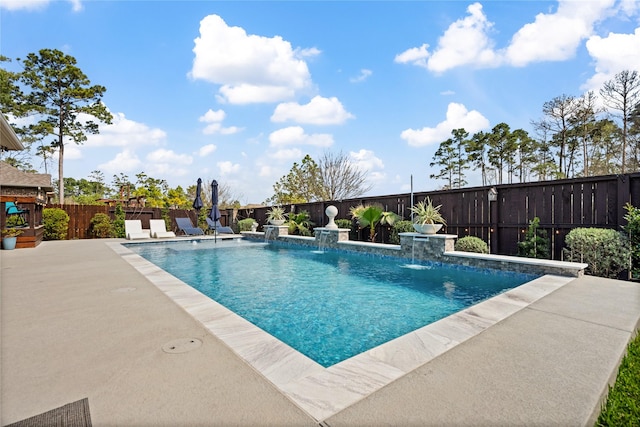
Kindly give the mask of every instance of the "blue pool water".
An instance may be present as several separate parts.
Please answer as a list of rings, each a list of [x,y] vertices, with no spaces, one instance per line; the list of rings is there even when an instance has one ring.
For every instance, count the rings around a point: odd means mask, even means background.
[[[196,244],[188,241],[129,245],[130,249],[322,365],[327,367],[454,313],[462,309],[533,279],[532,275],[436,265],[414,265],[408,260],[332,251],[321,253],[301,246],[230,241],[201,241]]]

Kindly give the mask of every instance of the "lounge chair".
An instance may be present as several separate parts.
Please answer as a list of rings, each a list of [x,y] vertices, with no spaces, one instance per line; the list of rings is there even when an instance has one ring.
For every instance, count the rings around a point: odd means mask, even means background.
[[[162,219],[150,219],[150,227],[151,237],[156,238],[166,238],[177,237],[173,231],[167,231],[165,221]]]
[[[179,229],[186,235],[204,235],[204,231],[199,227],[195,227],[188,216],[183,218],[176,218],[176,223]]]
[[[127,240],[140,239],[147,239],[151,237],[150,230],[142,228],[141,220],[125,220],[125,231]]]
[[[215,222],[213,221],[208,217],[207,216],[206,220],[209,227],[209,230],[214,230],[216,233],[221,234],[235,234],[231,228],[231,227],[226,226],[222,226],[219,220]]]

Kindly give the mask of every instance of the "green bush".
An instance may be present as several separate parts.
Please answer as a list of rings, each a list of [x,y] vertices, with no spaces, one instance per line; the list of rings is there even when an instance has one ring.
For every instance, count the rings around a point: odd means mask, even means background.
[[[103,238],[108,238],[113,236],[113,228],[112,223],[110,218],[107,214],[101,213],[96,213],[92,218],[90,222],[91,233],[94,237]]]
[[[415,232],[412,222],[407,220],[402,220],[394,223],[389,236],[389,242],[392,244],[400,244],[399,233],[406,232]]]
[[[55,208],[45,208],[43,211],[44,240],[62,240],[66,239],[68,227],[69,217],[67,213],[63,209]]]
[[[481,239],[475,236],[466,236],[459,239],[455,242],[455,251],[461,251],[479,253],[485,254],[489,253],[489,249],[487,243]]]
[[[306,211],[302,211],[298,213],[290,213],[288,216],[288,220],[286,224],[288,225],[288,232],[292,235],[311,236],[314,223],[310,219],[310,214]]]
[[[628,211],[624,218],[628,223],[623,228],[628,237],[629,243],[631,250],[631,276],[636,279],[640,279],[640,208],[632,206],[629,202],[623,207]]]
[[[122,238],[126,238],[125,227],[125,213],[122,206],[119,202],[115,208],[114,216],[115,216],[112,224],[114,237]]]
[[[534,217],[534,219],[529,222],[529,225],[523,240],[524,241],[518,242],[518,256],[525,257],[543,259],[550,259],[550,243],[545,230],[539,229],[540,221],[538,217]]]
[[[335,219],[335,221],[334,221],[338,228],[347,229],[351,230],[353,226],[352,220],[346,219]]]
[[[251,231],[252,224],[256,222],[253,218],[247,218],[245,219],[239,220],[237,224],[240,232],[245,231]]]
[[[628,268],[629,264],[630,253],[627,242],[623,234],[611,229],[591,228],[577,228],[570,231],[567,235],[565,239],[566,248],[562,249],[566,261],[581,262],[587,263],[589,267],[584,271],[588,274],[601,277],[616,278],[620,272]]]

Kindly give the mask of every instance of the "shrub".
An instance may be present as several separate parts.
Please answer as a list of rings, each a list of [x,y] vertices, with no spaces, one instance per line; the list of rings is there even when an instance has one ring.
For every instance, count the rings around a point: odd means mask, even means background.
[[[113,236],[113,226],[110,218],[107,214],[101,213],[96,213],[92,218],[90,222],[91,233],[96,237],[101,238],[108,238]]]
[[[523,241],[518,242],[518,256],[523,257],[546,259],[550,259],[550,243],[545,230],[539,229],[540,221],[538,217],[534,217],[530,222]]]
[[[44,240],[62,240],[66,239],[68,227],[69,217],[67,213],[63,209],[55,208],[45,208],[43,211]]]
[[[622,271],[628,268],[630,253],[625,237],[620,233],[611,229],[589,228],[577,228],[570,231],[567,235],[565,239],[566,248],[562,249],[566,261],[583,262],[588,264],[586,273],[596,276],[614,278]]]
[[[455,242],[455,251],[461,251],[479,253],[485,254],[489,253],[489,249],[487,243],[481,239],[475,236],[466,236],[459,239]]]
[[[400,244],[399,233],[406,232],[414,232],[413,223],[407,220],[400,220],[402,221],[395,222],[392,228],[389,238],[389,242],[392,244]]]
[[[302,211],[298,213],[291,213],[287,216],[289,217],[287,222],[289,234],[295,235],[310,236],[312,235],[312,228],[314,224],[310,219],[310,214],[306,211]]]
[[[627,214],[623,217],[627,221],[627,225],[622,228],[627,234],[631,251],[631,277],[636,279],[640,278],[640,208],[632,206],[629,202],[623,207],[627,210]]]
[[[346,219],[335,219],[335,224],[339,227],[337,228],[347,229],[351,230],[353,226],[352,220]]]
[[[252,218],[247,218],[245,219],[239,220],[237,224],[240,232],[245,231],[251,231],[252,224],[257,221]]]
[[[115,217],[112,224],[114,237],[122,238],[126,238],[125,227],[125,213],[122,206],[119,202],[115,208],[114,216]]]

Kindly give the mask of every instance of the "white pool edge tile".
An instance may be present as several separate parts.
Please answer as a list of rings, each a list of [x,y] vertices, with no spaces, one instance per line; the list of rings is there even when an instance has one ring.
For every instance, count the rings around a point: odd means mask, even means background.
[[[107,242],[110,247],[160,290],[257,371],[276,386],[281,392],[316,420],[321,421],[348,407],[381,388],[512,315],[577,278],[573,277],[546,275],[395,339],[327,368],[322,366],[135,253],[120,243]]]

